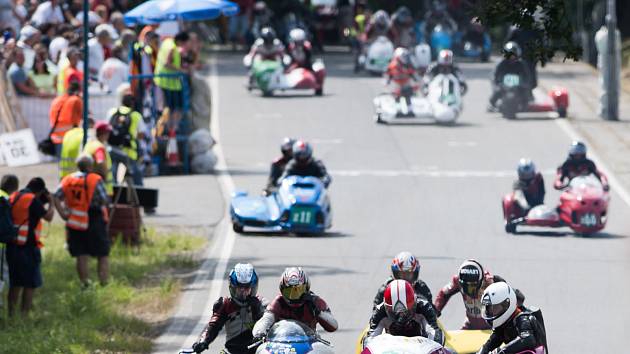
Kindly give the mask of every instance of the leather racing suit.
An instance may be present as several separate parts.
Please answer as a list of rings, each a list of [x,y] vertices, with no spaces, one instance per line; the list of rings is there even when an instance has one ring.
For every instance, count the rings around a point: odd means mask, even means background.
[[[214,341],[223,327],[225,327],[226,337],[225,348],[232,353],[242,353],[255,354],[256,348],[249,350],[247,348],[251,343],[253,338],[252,333],[252,329],[255,323],[263,316],[265,300],[261,297],[250,297],[249,303],[245,306],[241,306],[228,297],[225,298],[221,297],[214,303],[212,316],[200,336],[198,342],[204,342],[208,344]]]
[[[320,160],[316,160],[312,158],[306,163],[301,163],[294,159],[290,161],[286,166],[284,171],[281,177],[278,181],[279,182],[288,176],[292,176],[292,175],[305,177],[310,176],[316,177],[321,179],[323,184],[328,187],[331,182],[331,178],[329,174],[328,174],[324,165]]]
[[[337,330],[338,324],[326,302],[312,292],[308,294],[307,299],[301,306],[297,307],[290,306],[281,295],[278,295],[267,307],[265,312],[260,320],[254,325],[253,332],[254,338],[260,338],[264,336],[275,322],[282,320],[296,320],[315,330],[318,323],[328,332],[333,332]]]
[[[490,99],[490,104],[496,107],[496,103],[503,93],[501,84],[504,76],[508,74],[514,74],[520,76],[523,83],[522,86],[530,100],[532,97],[531,91],[533,87],[530,69],[524,61],[520,59],[503,59],[497,66],[494,72],[492,81],[493,87],[493,92]]]
[[[493,350],[498,348],[504,343],[507,345],[500,349],[499,354],[514,354],[529,350],[534,350],[541,346],[546,347],[546,341],[545,334],[540,329],[544,327],[533,314],[528,311],[524,311],[517,309],[514,315],[504,324],[494,329],[488,340],[479,351],[478,354],[488,354]]]
[[[545,191],[544,181],[541,173],[537,172],[533,179],[528,181],[516,180],[513,185],[513,191],[516,193],[521,193],[525,200],[526,204],[522,205],[520,202],[517,204],[520,209],[517,214],[524,217],[531,208],[544,203]]]
[[[594,174],[600,181],[606,190],[608,188],[608,181],[605,175],[599,172],[595,164],[592,160],[586,158],[582,159],[576,159],[568,158],[558,169],[556,179],[553,186],[557,189],[561,189],[566,178],[570,182],[574,177]]]
[[[389,317],[384,303],[377,306],[373,312],[371,317],[367,337],[373,337],[378,336],[384,331],[395,336],[405,336],[409,337],[420,336],[428,338],[442,344],[443,338],[443,334],[437,323],[437,317],[432,305],[423,298],[416,297],[415,311],[412,317],[405,323],[399,323],[394,321]]]

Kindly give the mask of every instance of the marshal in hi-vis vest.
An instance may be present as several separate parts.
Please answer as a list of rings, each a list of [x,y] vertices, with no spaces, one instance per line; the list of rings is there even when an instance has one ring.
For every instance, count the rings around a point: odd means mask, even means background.
[[[16,192],[11,195],[10,200],[12,207],[11,211],[14,225],[18,230],[18,235],[14,242],[17,246],[23,246],[27,243],[30,220],[29,219],[29,208],[35,197],[35,193],[24,193]],[[40,240],[42,227],[42,223],[40,219],[34,231],[36,244],[38,248],[44,247]]]
[[[84,231],[88,229],[89,223],[89,216],[88,212],[97,185],[102,179],[98,174],[94,173],[82,174],[84,173],[74,173],[64,178],[61,182],[61,186],[64,193],[65,203],[69,211],[69,217],[65,224],[68,228],[80,231]],[[107,217],[106,210],[103,210],[105,219]]]

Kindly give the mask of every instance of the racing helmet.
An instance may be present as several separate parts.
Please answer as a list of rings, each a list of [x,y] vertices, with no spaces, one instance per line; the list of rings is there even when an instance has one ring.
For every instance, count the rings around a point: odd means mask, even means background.
[[[474,32],[478,32],[480,33],[484,31],[484,28],[479,18],[477,17],[473,17],[470,22],[469,25],[469,29]]]
[[[521,48],[520,47],[517,43],[513,41],[510,41],[504,44],[503,50],[506,56],[514,55],[517,58],[521,58],[522,52]]]
[[[388,14],[383,10],[377,10],[373,15],[371,19],[373,26],[377,29],[382,31],[387,30],[390,24],[390,18]]]
[[[265,2],[263,1],[256,1],[254,5],[254,13],[257,14],[261,14],[263,13],[267,10],[267,6]]]
[[[312,157],[312,149],[310,145],[306,142],[302,140],[299,140],[294,143],[292,148],[293,158],[299,163],[306,163],[310,161]]]
[[[292,152],[293,146],[295,142],[295,139],[289,137],[285,137],[282,142],[280,147],[282,155],[288,157],[292,156]]]
[[[528,158],[520,158],[517,169],[519,180],[526,182],[531,180],[535,177],[536,173],[536,167],[532,160]]]
[[[264,42],[264,44],[268,46],[273,45],[274,42],[277,37],[275,31],[270,27],[265,27],[261,29],[260,35]]]
[[[406,48],[400,47],[395,49],[393,57],[401,64],[405,66],[407,66],[411,65],[411,56],[409,50]]]
[[[412,319],[415,309],[415,294],[412,285],[406,280],[399,279],[391,282],[387,285],[384,295],[384,302],[387,315],[393,321],[397,323],[405,323]]]
[[[411,12],[408,7],[404,6],[402,6],[397,9],[392,17],[393,21],[396,26],[405,26],[410,25],[413,21],[413,17]]]
[[[289,38],[290,42],[294,43],[299,44],[303,43],[306,39],[306,33],[303,29],[299,28],[293,28],[289,33]]]
[[[419,273],[420,269],[420,264],[416,257],[409,252],[404,251],[397,254],[392,261],[391,266],[392,275],[396,279],[401,279],[413,283],[418,280]]]
[[[517,309],[517,298],[514,290],[505,282],[496,282],[487,287],[482,296],[481,305],[482,303],[482,316],[494,329],[502,325],[508,321]]]
[[[246,305],[249,298],[256,296],[258,285],[258,276],[253,266],[248,263],[239,263],[234,266],[229,275],[229,289],[231,297],[236,303],[242,306]]]
[[[480,263],[476,261],[471,259],[466,261],[460,266],[458,274],[458,279],[460,287],[460,291],[465,295],[475,298],[482,285],[484,276],[484,272],[483,268]]]
[[[301,267],[287,267],[284,271],[281,277],[279,287],[281,295],[288,305],[292,307],[300,307],[304,302],[304,295],[310,292],[310,282],[306,274]]]
[[[586,145],[582,142],[578,141],[573,141],[570,147],[569,152],[569,157],[572,159],[577,160],[586,159],[587,149]]]
[[[453,64],[453,53],[451,50],[447,49],[441,49],[438,55],[437,61],[438,65],[445,66],[452,66]]]

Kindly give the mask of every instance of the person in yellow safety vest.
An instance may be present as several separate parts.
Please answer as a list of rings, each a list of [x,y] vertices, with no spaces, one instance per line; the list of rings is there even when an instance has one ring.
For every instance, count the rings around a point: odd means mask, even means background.
[[[76,160],[80,153],[83,137],[83,127],[75,127],[65,133],[62,143],[59,164],[59,176],[60,180],[66,176],[76,171]]]
[[[174,119],[173,121],[177,123],[181,117],[181,112],[183,105],[183,91],[182,80],[185,78],[177,77],[173,78],[167,77],[160,77],[159,75],[180,73],[189,75],[189,71],[182,70],[182,52],[187,52],[191,36],[186,32],[180,32],[173,38],[165,39],[162,43],[158,52],[155,73],[156,77],[154,79],[155,84],[162,89],[166,106],[168,107]]]
[[[106,122],[100,121],[95,124],[96,137],[88,141],[83,152],[91,156],[94,161],[94,171],[102,177],[105,182],[105,186],[107,194],[111,198],[113,194],[113,189],[114,181],[112,171],[112,161],[109,153],[107,149],[107,142],[112,130],[111,125]]]
[[[18,190],[19,186],[19,181],[16,175],[8,174],[3,176],[0,182],[0,198],[4,198],[7,202],[9,199],[11,194]]]
[[[102,285],[106,285],[109,275],[109,264],[108,259],[111,243],[106,231],[108,216],[107,208],[109,201],[103,180],[98,174],[92,172],[94,163],[92,157],[86,154],[81,154],[77,160],[77,167],[79,171],[65,177],[55,193],[55,206],[62,219],[66,220],[67,242],[68,250],[71,256],[76,258],[78,275],[83,288],[87,288],[89,284],[88,263],[89,256],[96,257],[98,262],[97,266],[99,279]]]
[[[112,129],[108,142],[112,148],[110,152],[112,160],[112,172],[114,176],[117,176],[118,167],[121,163],[126,165],[127,170],[132,175],[134,185],[143,186],[143,173],[140,168],[140,164],[138,152],[138,141],[144,137],[144,133],[147,129],[143,118],[141,114],[133,109],[135,102],[135,98],[133,95],[129,84],[126,83],[119,86],[117,92],[121,101],[121,106],[111,110],[108,115],[110,118],[109,122]]]
[[[41,241],[42,219],[52,221],[54,215],[53,198],[48,191],[42,178],[37,177],[30,180],[25,189],[13,193],[10,198],[12,219],[15,226],[18,230],[17,238],[6,246],[7,263],[9,270],[9,279],[8,308],[9,316],[13,316],[20,298],[21,302],[21,311],[24,316],[32,309],[34,290],[42,286],[41,263],[41,254],[40,250],[43,246]],[[44,204],[49,204],[47,210]]]

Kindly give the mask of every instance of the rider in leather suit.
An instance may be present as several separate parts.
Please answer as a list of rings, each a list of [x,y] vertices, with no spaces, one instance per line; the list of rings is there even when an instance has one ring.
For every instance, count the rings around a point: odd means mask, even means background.
[[[303,68],[312,71],[312,45],[306,38],[306,33],[303,29],[295,28],[289,32],[289,39],[288,52],[292,60],[291,68]]]
[[[285,137],[281,145],[281,150],[282,156],[273,161],[271,165],[270,172],[266,189],[268,191],[273,189],[277,186],[286,166],[292,158],[292,149],[296,139]]]
[[[328,187],[331,182],[331,178],[322,162],[313,158],[311,145],[299,139],[293,146],[293,158],[286,166],[284,172],[278,182],[289,176],[311,176],[320,178],[325,186]]]
[[[574,178],[578,176],[592,174],[598,178],[602,184],[604,190],[609,190],[609,186],[608,181],[605,175],[599,172],[594,162],[586,157],[587,149],[586,145],[583,143],[578,141],[574,141],[570,148],[567,160],[557,169],[557,176],[553,186],[557,189],[561,189],[565,187],[564,180],[568,178],[568,183]]]
[[[440,290],[434,302],[434,306],[439,316],[451,297],[460,292],[466,309],[466,320],[461,329],[465,330],[470,329],[490,329],[489,325],[482,317],[482,310],[481,297],[485,289],[490,285],[496,282],[506,282],[503,278],[483,270],[481,264],[474,260],[466,260],[460,267],[458,274],[454,275],[449,283]],[[524,295],[517,290],[519,306],[524,302]]]
[[[392,281],[388,285],[384,295],[385,299],[384,302],[377,306],[371,317],[367,337],[373,337],[378,336],[384,331],[395,336],[405,336],[409,337],[420,336],[429,338],[443,345],[443,334],[437,323],[437,317],[432,305],[422,297],[415,296],[411,283],[401,279]]]
[[[252,264],[238,264],[234,267],[229,276],[231,297],[221,297],[214,303],[212,316],[202,332],[198,340],[192,347],[196,353],[200,353],[208,348],[209,344],[216,339],[222,328],[225,328],[226,336],[225,348],[232,353],[243,353],[254,354],[256,349],[247,349],[253,338],[251,329],[254,323],[263,316],[266,300],[256,295],[258,283],[258,278]]]
[[[529,350],[533,351],[540,347],[544,347],[547,353],[546,335],[541,314],[540,321],[534,313],[516,305],[517,300],[516,293],[507,283],[501,282],[490,285],[484,292],[482,301],[483,305],[483,317],[492,325],[493,331],[491,335],[487,341],[478,352],[478,354],[487,354],[498,348],[498,354],[514,354]],[[499,347],[505,342],[505,346]]]
[[[526,62],[521,59],[521,48],[514,42],[507,42],[504,47],[504,51],[506,56],[497,66],[494,72],[492,81],[493,87],[493,92],[489,101],[488,111],[496,111],[496,103],[502,95],[502,88],[500,84],[506,74],[512,74],[519,75],[523,82],[523,86],[530,100],[533,98],[531,91],[533,87],[532,80],[532,76],[529,68]]]
[[[315,330],[318,323],[328,332],[333,332],[337,330],[338,324],[326,302],[320,297],[314,294],[310,289],[310,282],[304,271],[299,267],[286,268],[280,280],[280,294],[268,305],[263,316],[253,327],[253,336],[258,339],[263,338],[275,322],[288,319],[296,320],[301,322]]]
[[[458,66],[454,64],[453,58],[454,56],[452,51],[448,49],[443,49],[438,53],[438,57],[436,62],[431,64],[427,69],[425,75],[424,81],[428,84],[436,76],[440,74],[452,74],[458,80],[463,94],[467,91],[467,85],[462,73]]]
[[[393,260],[391,265],[392,275],[388,277],[383,285],[379,289],[374,299],[373,310],[384,301],[384,294],[389,284],[394,280],[401,279],[410,282],[416,295],[426,300],[432,304],[432,295],[430,290],[426,283],[419,278],[420,264],[417,258],[409,252],[399,252]]]
[[[522,194],[522,198],[517,198],[518,205],[520,209],[520,215],[526,215],[531,208],[544,203],[545,192],[544,181],[541,173],[537,171],[535,165],[530,159],[522,158],[519,162],[517,169],[518,179],[514,182],[513,187],[514,192]]]

